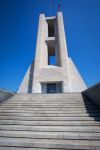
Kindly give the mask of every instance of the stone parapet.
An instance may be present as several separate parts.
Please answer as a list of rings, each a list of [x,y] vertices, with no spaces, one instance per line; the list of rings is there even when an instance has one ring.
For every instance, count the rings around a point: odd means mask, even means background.
[[[14,94],[13,92],[9,92],[5,90],[0,90],[0,103],[1,103],[11,97],[15,95]]]

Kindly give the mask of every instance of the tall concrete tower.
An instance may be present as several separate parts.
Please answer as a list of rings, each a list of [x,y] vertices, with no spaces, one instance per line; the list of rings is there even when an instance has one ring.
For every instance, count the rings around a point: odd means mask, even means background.
[[[58,12],[56,17],[45,17],[45,15],[44,14],[40,14],[39,21],[38,31],[36,49],[35,57],[34,61],[29,67],[21,84],[19,88],[18,93],[57,93],[76,92],[80,92],[86,89],[86,86],[72,60],[68,56],[66,42],[64,27],[62,12]]]

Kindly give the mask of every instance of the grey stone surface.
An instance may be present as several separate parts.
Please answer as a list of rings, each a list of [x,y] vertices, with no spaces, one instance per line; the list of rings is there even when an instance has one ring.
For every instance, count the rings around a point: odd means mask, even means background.
[[[58,149],[62,150],[64,149],[68,150],[70,149],[95,150],[100,149],[100,109],[91,101],[87,99],[83,99],[81,93],[67,93],[65,94],[17,94],[12,97],[6,101],[3,102],[0,106],[0,150],[9,150],[11,147],[11,150],[35,149],[37,150],[42,149],[40,150],[51,149]]]
[[[1,138],[0,136],[0,145],[11,146],[16,146],[16,148],[18,144],[21,147],[25,147],[30,148],[28,147],[33,148],[31,147],[35,148],[33,147],[38,148],[48,148],[46,149],[51,148],[51,149],[53,148],[60,149],[64,148],[62,149],[89,149],[93,150],[98,148],[98,150],[100,146],[100,142],[99,141],[89,140],[65,140],[49,139],[34,139],[18,138]]]
[[[44,149],[46,148],[28,148],[16,147],[9,147],[5,146],[7,147],[1,147],[1,149],[0,150],[50,150],[52,149],[50,147],[50,149],[48,148]],[[58,150],[58,149],[53,149],[51,150]],[[60,150],[64,150],[62,149],[60,149]]]
[[[26,121],[14,120],[9,120],[11,121],[2,119],[0,122],[0,125],[5,125],[3,124],[8,125],[14,125],[12,124],[17,125],[19,125],[26,126],[24,125],[29,126],[27,125],[32,126],[38,126],[36,125],[45,126],[100,126],[100,122],[92,121],[87,121],[89,120],[85,121],[79,120],[81,121],[77,120],[79,121],[40,121],[42,120],[34,121],[28,121],[24,120]]]
[[[13,147],[5,146],[7,147],[4,146],[0,147],[0,150],[52,150],[48,148],[49,149],[45,148],[47,149],[41,148],[27,148],[23,147],[25,148],[21,147]],[[57,149],[51,149],[54,150],[59,150]],[[59,149],[62,150],[64,149]]]
[[[74,140],[72,139],[76,140],[74,139],[78,140],[83,139],[90,140],[97,139],[95,140],[100,140],[100,133],[93,133],[95,134],[91,133],[77,132],[73,133],[75,132],[64,132],[66,131],[62,132],[63,131],[59,132],[47,132],[49,131],[45,132],[37,132],[39,131],[35,132],[31,131],[32,132],[26,131],[20,131],[22,132],[18,131],[17,132],[15,131],[2,131],[1,129],[0,134],[0,138],[1,136],[4,137],[10,137],[8,136],[15,138],[25,138],[36,139],[40,139],[38,138],[43,139],[59,139],[63,140],[68,139],[66,140],[70,139],[69,140],[71,139]]]
[[[6,91],[7,90],[0,90],[0,103],[4,101],[13,96],[14,96],[14,93]]]
[[[82,92],[83,96],[85,95],[86,96],[90,99],[97,105],[100,107],[100,82],[98,83],[93,86]]]

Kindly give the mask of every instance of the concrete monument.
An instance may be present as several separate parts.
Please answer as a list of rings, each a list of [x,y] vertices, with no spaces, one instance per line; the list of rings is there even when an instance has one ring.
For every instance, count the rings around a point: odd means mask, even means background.
[[[78,71],[70,57],[68,57],[66,42],[64,27],[62,12],[58,12],[56,17],[45,17],[45,15],[44,14],[40,14],[39,21],[38,31],[36,49],[35,57],[34,61],[29,67],[21,84],[18,90],[18,93],[57,93],[76,92],[80,92],[86,89],[86,86]]]

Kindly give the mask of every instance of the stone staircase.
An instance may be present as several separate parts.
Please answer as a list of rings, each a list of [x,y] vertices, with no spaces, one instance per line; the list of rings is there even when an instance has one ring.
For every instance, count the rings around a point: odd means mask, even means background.
[[[94,150],[100,150],[100,109],[91,101],[85,98],[83,100],[81,93],[69,93],[65,94],[17,94],[11,98],[1,104],[0,105],[0,150],[46,150],[50,149],[55,150],[68,150],[77,149],[81,150],[85,149]]]

